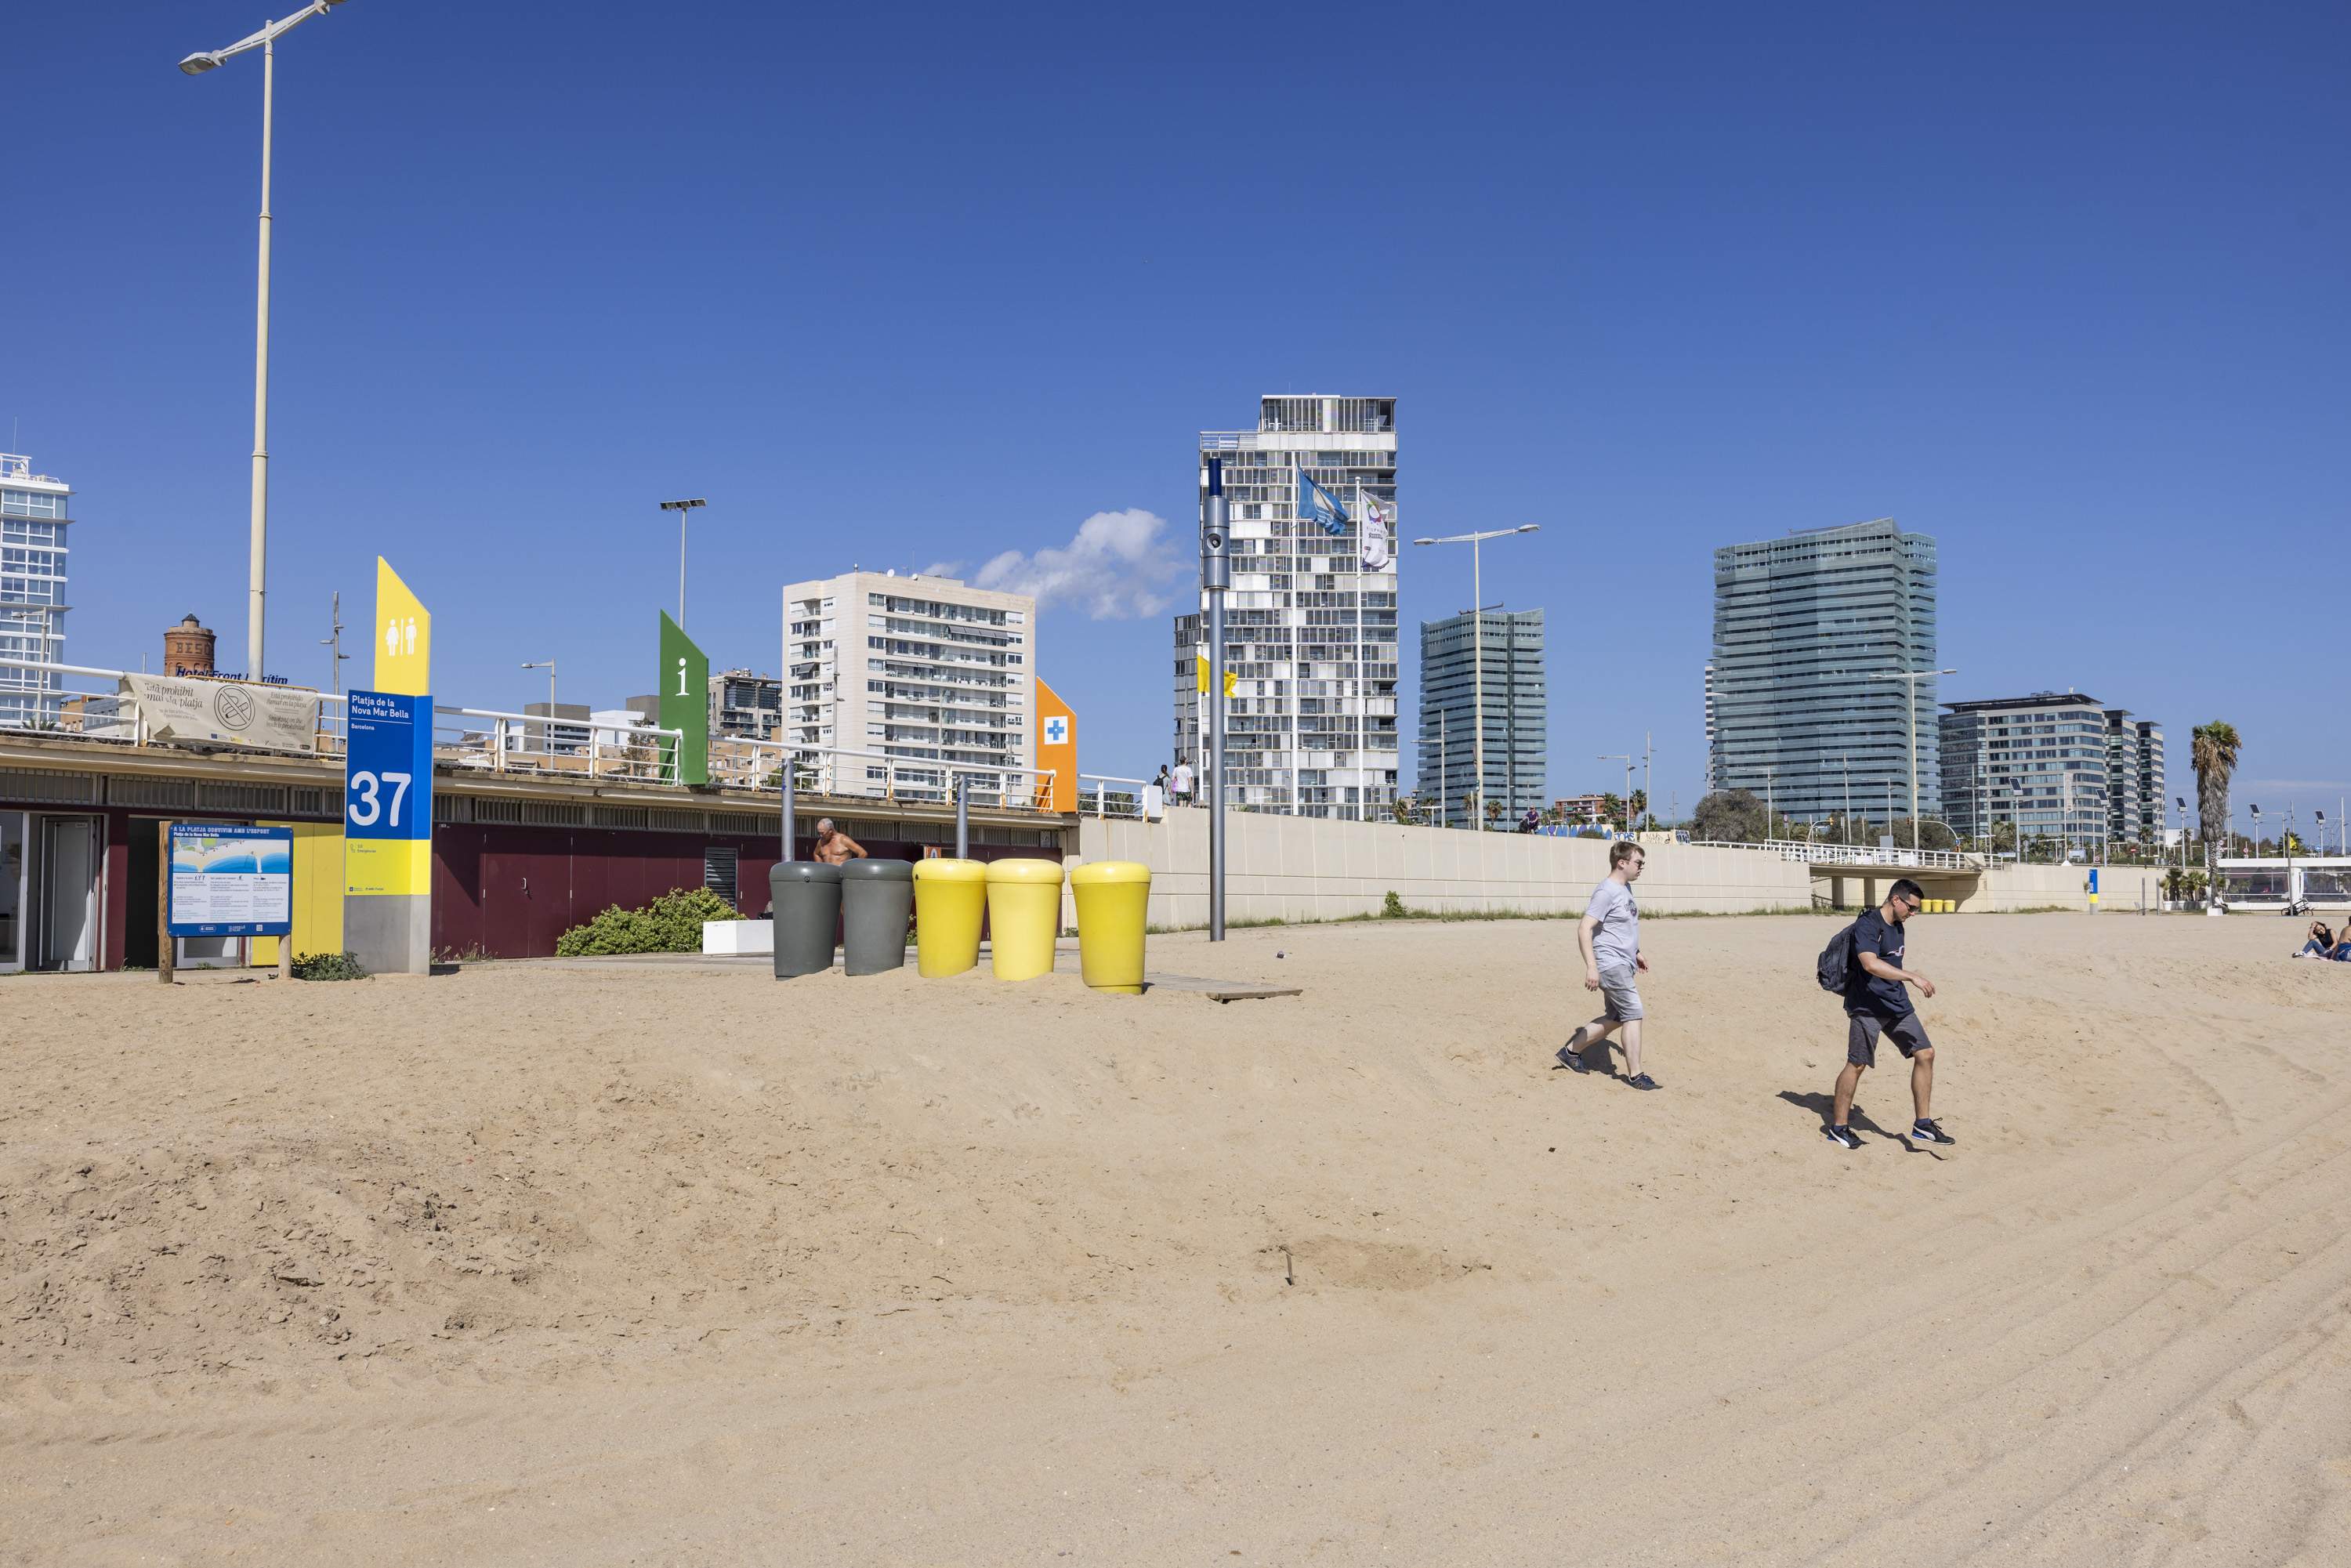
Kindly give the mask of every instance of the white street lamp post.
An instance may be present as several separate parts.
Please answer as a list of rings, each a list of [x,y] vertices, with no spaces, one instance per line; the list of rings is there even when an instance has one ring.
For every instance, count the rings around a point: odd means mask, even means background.
[[[1594,759],[1603,760],[1623,760],[1626,765],[1626,790],[1622,800],[1626,829],[1631,831],[1632,816],[1631,800],[1631,779],[1634,758],[1628,754],[1602,754]]]
[[[1954,668],[1941,670],[1882,672],[1865,674],[1865,678],[1893,679],[1905,681],[1907,702],[1909,765],[1914,852],[1919,849],[1919,790],[1917,770],[1917,682],[1957,672]]]
[[[677,512],[680,523],[680,583],[677,623],[682,631],[685,626],[686,579],[686,524],[689,511],[707,505],[705,498],[686,498],[659,502],[660,509]]]
[[[1482,658],[1483,625],[1480,546],[1486,539],[1539,531],[1540,525],[1529,523],[1514,528],[1489,530],[1454,536],[1415,538],[1416,547],[1452,543],[1469,543],[1473,555],[1473,688],[1476,727],[1474,761],[1477,775],[1473,815],[1477,831],[1484,830],[1485,794]]]
[[[264,641],[267,501],[267,383],[270,303],[271,214],[270,199],[274,96],[274,45],[276,38],[312,16],[321,15],[342,0],[314,0],[311,5],[222,49],[191,54],[179,62],[179,68],[192,77],[210,71],[233,56],[260,47],[265,56],[257,283],[254,450],[251,458],[247,677],[257,682],[265,678]]]
[[[555,722],[557,712],[557,660],[551,658],[544,661],[524,663],[519,666],[525,670],[545,668],[549,674],[548,722],[543,734],[544,749],[550,758],[555,752]]]

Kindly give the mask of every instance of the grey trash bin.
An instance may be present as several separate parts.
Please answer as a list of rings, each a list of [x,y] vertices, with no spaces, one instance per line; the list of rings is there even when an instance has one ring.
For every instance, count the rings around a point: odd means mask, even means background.
[[[904,861],[863,858],[841,866],[844,971],[851,977],[885,972],[903,967],[913,904],[913,864]]]
[[[778,979],[825,972],[831,968],[834,949],[834,936],[841,909],[841,868],[814,862],[785,862],[772,866],[769,875],[773,916],[773,969]]]

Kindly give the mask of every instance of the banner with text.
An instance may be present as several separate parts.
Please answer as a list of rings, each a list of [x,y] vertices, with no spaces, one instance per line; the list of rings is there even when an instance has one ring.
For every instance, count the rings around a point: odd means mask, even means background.
[[[248,825],[174,822],[171,827],[167,924],[172,936],[289,936],[292,907],[292,830]]]
[[[171,742],[205,742],[266,749],[308,752],[315,749],[319,699],[315,690],[256,683],[127,674],[119,682],[119,694],[133,698],[152,739]]]

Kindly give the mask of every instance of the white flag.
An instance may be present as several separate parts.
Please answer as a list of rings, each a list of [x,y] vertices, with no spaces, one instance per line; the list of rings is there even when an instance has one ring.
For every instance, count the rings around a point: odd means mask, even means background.
[[[1373,572],[1384,571],[1394,559],[1391,530],[1395,520],[1393,505],[1365,496],[1360,506],[1361,518],[1359,526],[1359,558],[1363,570]]]

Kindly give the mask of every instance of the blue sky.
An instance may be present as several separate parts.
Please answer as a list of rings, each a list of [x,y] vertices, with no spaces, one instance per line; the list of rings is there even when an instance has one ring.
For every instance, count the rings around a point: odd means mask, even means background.
[[[699,494],[688,622],[716,664],[776,667],[778,585],[799,576],[1066,547],[1089,516],[1137,509],[1165,518],[1177,581],[1116,561],[1042,616],[1042,669],[1080,712],[1085,769],[1144,773],[1169,745],[1167,614],[1093,619],[1182,589],[1191,557],[1195,432],[1248,424],[1266,392],[1396,395],[1407,533],[1541,522],[1489,561],[1506,602],[1551,612],[1552,791],[1604,787],[1599,755],[1656,740],[1658,801],[1697,791],[1714,546],[1889,514],[1939,538],[1946,697],[2072,685],[2164,721],[2181,772],[2189,727],[2225,716],[2247,739],[2237,800],[2328,810],[2351,783],[2343,689],[2351,329],[2346,10],[2278,6],[1689,7],[1636,15],[1555,6],[796,7],[707,3],[667,26],[657,7],[353,0],[285,41],[278,77],[270,665],[322,685],[329,591],[364,610],[381,549],[436,611],[438,695],[497,707],[545,694],[521,660],[559,657],[566,698],[607,704],[648,686],[656,609],[674,604],[675,537],[654,503]],[[243,647],[259,59],[187,79],[173,62],[249,32],[259,12],[208,0],[19,6],[12,19],[0,415],[40,467],[78,486],[70,656],[131,665],[186,611]],[[1416,621],[1467,605],[1467,559],[1415,551],[1403,582],[1407,699]]]

